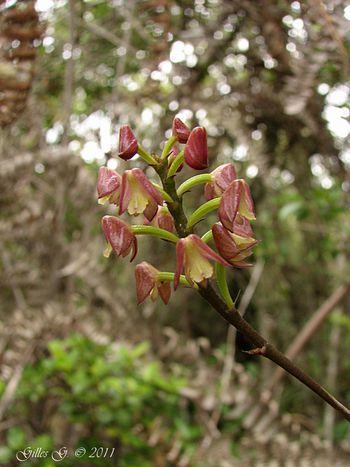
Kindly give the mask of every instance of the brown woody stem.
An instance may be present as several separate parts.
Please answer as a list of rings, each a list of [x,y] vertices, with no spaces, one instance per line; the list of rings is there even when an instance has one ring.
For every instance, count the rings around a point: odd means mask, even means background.
[[[344,418],[350,421],[350,410],[341,403],[312,378],[290,360],[281,352],[268,342],[243,318],[235,307],[230,309],[217,293],[213,287],[212,283],[208,281],[206,286],[199,285],[198,291],[203,298],[231,325],[235,327],[251,344],[254,348],[248,352],[252,355],[260,355],[272,361],[309,388],[322,399],[331,406],[342,414]],[[155,168],[161,179],[164,190],[168,193],[173,200],[173,203],[167,203],[168,208],[174,219],[177,232],[180,237],[185,237],[191,233],[187,228],[187,219],[183,209],[182,198],[177,195],[174,177],[167,178],[167,159],[159,163]]]

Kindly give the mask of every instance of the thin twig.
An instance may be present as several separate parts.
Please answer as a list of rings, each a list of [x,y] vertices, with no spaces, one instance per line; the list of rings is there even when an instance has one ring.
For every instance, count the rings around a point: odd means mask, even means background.
[[[336,322],[332,324],[332,328],[330,333],[329,344],[329,358],[327,367],[326,376],[327,385],[331,388],[336,388],[337,377],[339,368],[339,349],[341,341],[341,328],[340,324]],[[333,444],[333,435],[335,420],[335,413],[327,404],[325,407],[323,420],[324,434],[325,437],[332,446]]]

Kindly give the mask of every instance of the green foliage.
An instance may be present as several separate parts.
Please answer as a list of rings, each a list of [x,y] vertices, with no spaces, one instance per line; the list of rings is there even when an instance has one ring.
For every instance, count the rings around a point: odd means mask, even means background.
[[[16,452],[28,446],[38,446],[44,449],[57,449],[71,442],[64,435],[65,431],[83,433],[74,437],[74,444],[69,445],[70,456],[60,463],[65,466],[86,465],[86,458],[81,460],[74,458],[73,450],[83,446],[89,454],[93,446],[116,447],[116,453],[113,459],[89,458],[89,465],[114,465],[117,457],[119,466],[154,466],[155,451],[149,440],[152,435],[160,438],[157,444],[157,457],[164,455],[169,451],[175,438],[181,443],[183,453],[193,452],[202,429],[192,423],[191,417],[186,408],[180,406],[180,389],[187,383],[183,378],[165,375],[158,362],[147,358],[148,344],[144,342],[133,348],[122,346],[99,344],[81,335],[75,334],[65,340],[53,340],[48,346],[49,356],[25,368],[22,381],[17,392],[13,412],[23,414],[29,421],[33,413],[37,419],[33,422],[39,434],[35,435],[28,427],[16,426],[8,429],[6,446],[0,446],[0,462],[5,463],[14,458]],[[44,412],[50,406],[50,417],[56,422],[48,429],[44,418],[40,420],[40,413]],[[27,461],[26,465],[51,466],[49,459],[38,459],[34,462]],[[63,427],[63,436],[59,434],[55,423]]]

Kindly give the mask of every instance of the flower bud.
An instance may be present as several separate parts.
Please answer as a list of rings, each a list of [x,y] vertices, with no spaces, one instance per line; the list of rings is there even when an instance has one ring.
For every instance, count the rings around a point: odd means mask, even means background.
[[[137,242],[136,237],[131,230],[130,226],[118,218],[113,216],[107,216],[102,217],[102,227],[106,240],[116,255],[124,257],[128,255],[131,250],[132,254],[130,262],[134,259],[137,253]]]
[[[164,203],[162,206],[157,206],[157,211],[151,222],[154,226],[168,231],[171,232],[175,232],[175,227],[174,220],[167,207]],[[149,223],[149,220],[144,223]]]
[[[191,131],[188,127],[188,126],[183,123],[179,118],[174,118],[172,128],[172,133],[177,139],[179,143],[184,144],[186,143],[189,137]]]
[[[129,160],[137,153],[138,149],[138,143],[134,134],[131,129],[128,125],[123,125],[119,131],[119,157],[125,160]]]
[[[159,271],[150,264],[146,262],[142,262],[136,266],[135,271],[136,288],[137,294],[138,304],[140,304],[149,296],[154,302],[159,294],[159,296],[166,305],[170,299],[171,291],[170,283],[165,281],[159,281],[158,276]]]
[[[235,221],[237,214],[249,220],[255,220],[254,206],[249,187],[245,180],[241,179],[237,179],[232,182],[225,191],[222,196],[219,208],[219,218],[222,224],[229,230],[233,231]]]
[[[210,175],[212,180],[205,185],[204,193],[207,200],[222,196],[222,195],[228,187],[232,181],[233,181],[237,178],[236,171],[232,163],[229,163],[218,166]]]
[[[118,204],[120,194],[121,180],[121,176],[116,172],[104,166],[99,168],[97,188],[98,198],[100,204],[104,204],[108,199],[110,204]]]
[[[213,238],[217,249],[222,257],[234,266],[240,268],[250,267],[252,265],[250,264],[242,262],[252,254],[252,250],[255,245],[257,245],[258,241],[251,237],[244,237],[234,234],[229,231],[220,223],[216,223],[212,228]]]
[[[204,169],[208,167],[208,154],[207,139],[206,130],[202,127],[195,127],[191,132],[188,139],[184,152],[184,159],[187,164],[192,168],[196,170],[200,170]]]

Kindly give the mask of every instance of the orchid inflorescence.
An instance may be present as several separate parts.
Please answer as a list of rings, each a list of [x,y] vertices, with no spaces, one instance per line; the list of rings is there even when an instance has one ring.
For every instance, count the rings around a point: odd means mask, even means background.
[[[176,264],[174,272],[161,272],[152,265],[144,261],[136,266],[135,273],[138,303],[142,303],[149,295],[154,301],[158,295],[167,304],[171,294],[170,282],[174,282],[174,291],[181,285],[195,288],[206,287],[207,282],[214,274],[213,261],[216,266],[216,277],[222,297],[230,307],[233,303],[228,291],[224,267],[232,266],[242,268],[252,266],[244,261],[252,254],[253,247],[258,243],[254,238],[250,222],[255,219],[254,207],[249,187],[245,180],[238,178],[233,163],[222,164],[210,173],[202,173],[189,178],[176,188],[175,181],[177,175],[185,164],[196,171],[208,168],[208,151],[206,130],[202,127],[197,127],[191,130],[179,118],[175,118],[172,127],[172,136],[165,142],[161,156],[148,153],[138,142],[131,128],[127,125],[121,126],[119,136],[119,157],[127,161],[137,155],[153,168],[160,178],[161,184],[152,183],[141,168],[134,167],[126,171],[121,175],[105,166],[99,168],[97,191],[99,203],[103,204],[107,202],[117,206],[120,217],[126,212],[132,216],[143,216],[143,224],[135,225],[127,223],[119,217],[108,215],[102,217],[102,227],[107,244],[104,255],[108,257],[112,251],[118,256],[124,257],[131,253],[131,262],[137,256],[137,235],[151,235],[175,244]],[[186,219],[182,208],[183,198],[193,187],[204,183],[204,197],[206,201]],[[218,221],[201,237],[195,232],[196,226],[206,215],[217,211]],[[217,253],[207,244],[213,240]]]

